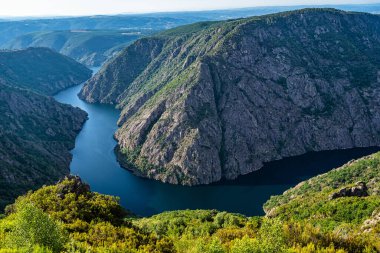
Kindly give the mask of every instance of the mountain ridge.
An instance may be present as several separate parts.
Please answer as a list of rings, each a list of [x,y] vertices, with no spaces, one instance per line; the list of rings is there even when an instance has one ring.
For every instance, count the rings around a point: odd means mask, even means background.
[[[126,31],[112,30],[68,30],[66,31],[56,31],[27,33],[16,38],[4,44],[2,47],[8,49],[22,49],[32,47],[46,47],[62,54],[70,57],[87,66],[94,67],[101,66],[105,61],[113,56],[129,44],[142,36],[143,32],[131,30]]]
[[[29,90],[46,95],[52,95],[66,88],[83,83],[85,81],[92,76],[92,71],[83,65],[70,58],[55,52],[47,48],[27,48],[29,49],[15,50],[4,50],[0,51],[0,74],[0,84],[6,85]]]

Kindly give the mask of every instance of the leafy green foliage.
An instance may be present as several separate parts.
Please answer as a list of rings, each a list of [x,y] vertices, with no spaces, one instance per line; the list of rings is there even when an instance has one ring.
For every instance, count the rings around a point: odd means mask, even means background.
[[[347,164],[339,168],[301,183],[295,187],[287,191],[282,195],[273,197],[265,203],[264,208],[268,212],[278,213],[278,216],[288,220],[289,219],[301,220],[315,216],[320,218],[312,218],[317,222],[324,222],[325,225],[330,223],[332,229],[337,223],[344,222],[354,224],[359,224],[374,211],[379,207],[380,203],[379,195],[380,171],[380,152],[370,156]],[[330,195],[340,189],[346,187],[352,187],[358,180],[367,183],[368,189],[371,196],[365,198],[359,197],[345,198],[341,198],[330,200]]]
[[[62,250],[67,238],[60,225],[40,209],[29,203],[25,203],[17,205],[17,212],[7,218],[11,222],[6,228],[9,232],[5,240],[4,245],[9,248],[34,249],[34,251],[40,252],[44,250],[35,248],[37,246],[42,246],[51,249],[52,252],[59,252]]]
[[[305,229],[293,227],[291,232],[307,229],[309,235],[324,234],[323,239],[319,238],[319,242],[324,241],[324,244],[332,243],[336,246],[344,245],[344,248],[351,252],[355,252],[365,250],[379,250],[377,227],[376,216],[380,209],[380,196],[379,192],[380,180],[380,152],[372,155],[349,163],[339,168],[301,183],[295,187],[287,191],[282,195],[273,197],[263,206],[270,217],[277,217],[285,223],[294,222],[305,225]],[[349,189],[355,186],[355,182],[364,182],[368,188],[369,197],[351,197],[331,198],[332,194],[344,189]],[[366,223],[372,224],[372,228],[363,236],[363,231]],[[317,228],[317,230],[311,228]]]

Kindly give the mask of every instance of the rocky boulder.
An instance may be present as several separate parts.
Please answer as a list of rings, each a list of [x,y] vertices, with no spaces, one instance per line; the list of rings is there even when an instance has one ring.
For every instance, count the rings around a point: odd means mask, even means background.
[[[363,182],[357,182],[355,186],[346,188],[343,188],[337,192],[334,193],[330,195],[329,199],[331,200],[343,197],[364,197],[369,196],[368,191],[368,189],[365,183]]]
[[[78,176],[71,175],[67,175],[57,183],[58,195],[60,197],[63,199],[66,194],[71,193],[75,193],[76,196],[82,195],[90,192],[90,186],[82,181],[82,179]]]

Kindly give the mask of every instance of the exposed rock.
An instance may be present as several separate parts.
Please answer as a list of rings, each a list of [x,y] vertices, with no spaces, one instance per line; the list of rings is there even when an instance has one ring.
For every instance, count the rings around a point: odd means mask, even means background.
[[[78,176],[71,175],[67,175],[62,179],[57,182],[58,194],[59,197],[64,198],[65,195],[69,193],[75,193],[76,196],[82,195],[90,192],[90,186],[82,181],[82,179]]]
[[[364,221],[362,226],[361,228],[364,233],[368,233],[370,232],[376,227],[380,225],[380,210],[376,210],[372,213],[372,217]],[[379,232],[378,233],[379,235]]]
[[[161,51],[162,43],[157,43],[157,41],[151,42],[148,40],[143,39],[136,42],[125,50],[124,57],[119,57],[107,64],[108,68],[102,69],[100,74],[96,75],[90,80],[87,82],[91,85],[85,85],[79,95],[80,98],[84,98],[91,103],[97,102],[106,103],[115,103],[116,98],[127,88],[128,84],[132,82],[141,73],[157,54]],[[110,85],[100,87],[92,84],[107,81]],[[139,54],[135,54],[136,50]],[[119,81],[123,79],[123,83]]]
[[[343,197],[364,197],[369,196],[368,191],[368,189],[365,183],[363,182],[357,182],[355,186],[341,189],[341,190],[330,195],[329,199],[331,200]]]
[[[171,183],[188,185],[205,184],[217,181],[223,178],[232,179],[261,168],[263,163],[308,152],[380,145],[380,84],[379,80],[380,58],[380,16],[361,13],[350,13],[329,9],[307,9],[292,12],[214,23],[202,23],[202,30],[196,25],[176,29],[157,36],[137,41],[111,62],[85,85],[80,95],[88,101],[116,104],[123,109],[119,122],[120,127],[115,136],[118,141],[118,156],[123,166],[133,170],[139,175]]]

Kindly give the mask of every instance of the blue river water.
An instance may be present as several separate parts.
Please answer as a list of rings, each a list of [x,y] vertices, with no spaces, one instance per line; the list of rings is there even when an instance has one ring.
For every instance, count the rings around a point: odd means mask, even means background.
[[[93,191],[120,197],[121,204],[126,208],[141,216],[149,216],[164,211],[183,209],[217,209],[221,211],[237,212],[250,216],[263,214],[262,205],[273,195],[279,194],[291,187],[304,180],[339,166],[352,159],[373,153],[380,148],[370,148],[312,153],[269,163],[260,170],[241,177],[233,181],[225,181],[205,186],[189,187],[165,184],[156,181],[140,178],[120,167],[116,160],[114,149],[116,145],[113,135],[117,129],[117,122],[120,111],[108,105],[90,104],[79,99],[77,95],[83,85],[79,85],[62,91],[55,96],[56,100],[85,110],[88,114],[89,118],[76,140],[76,147],[72,150],[73,158],[70,168],[72,174],[81,176],[84,181],[90,184]]]

